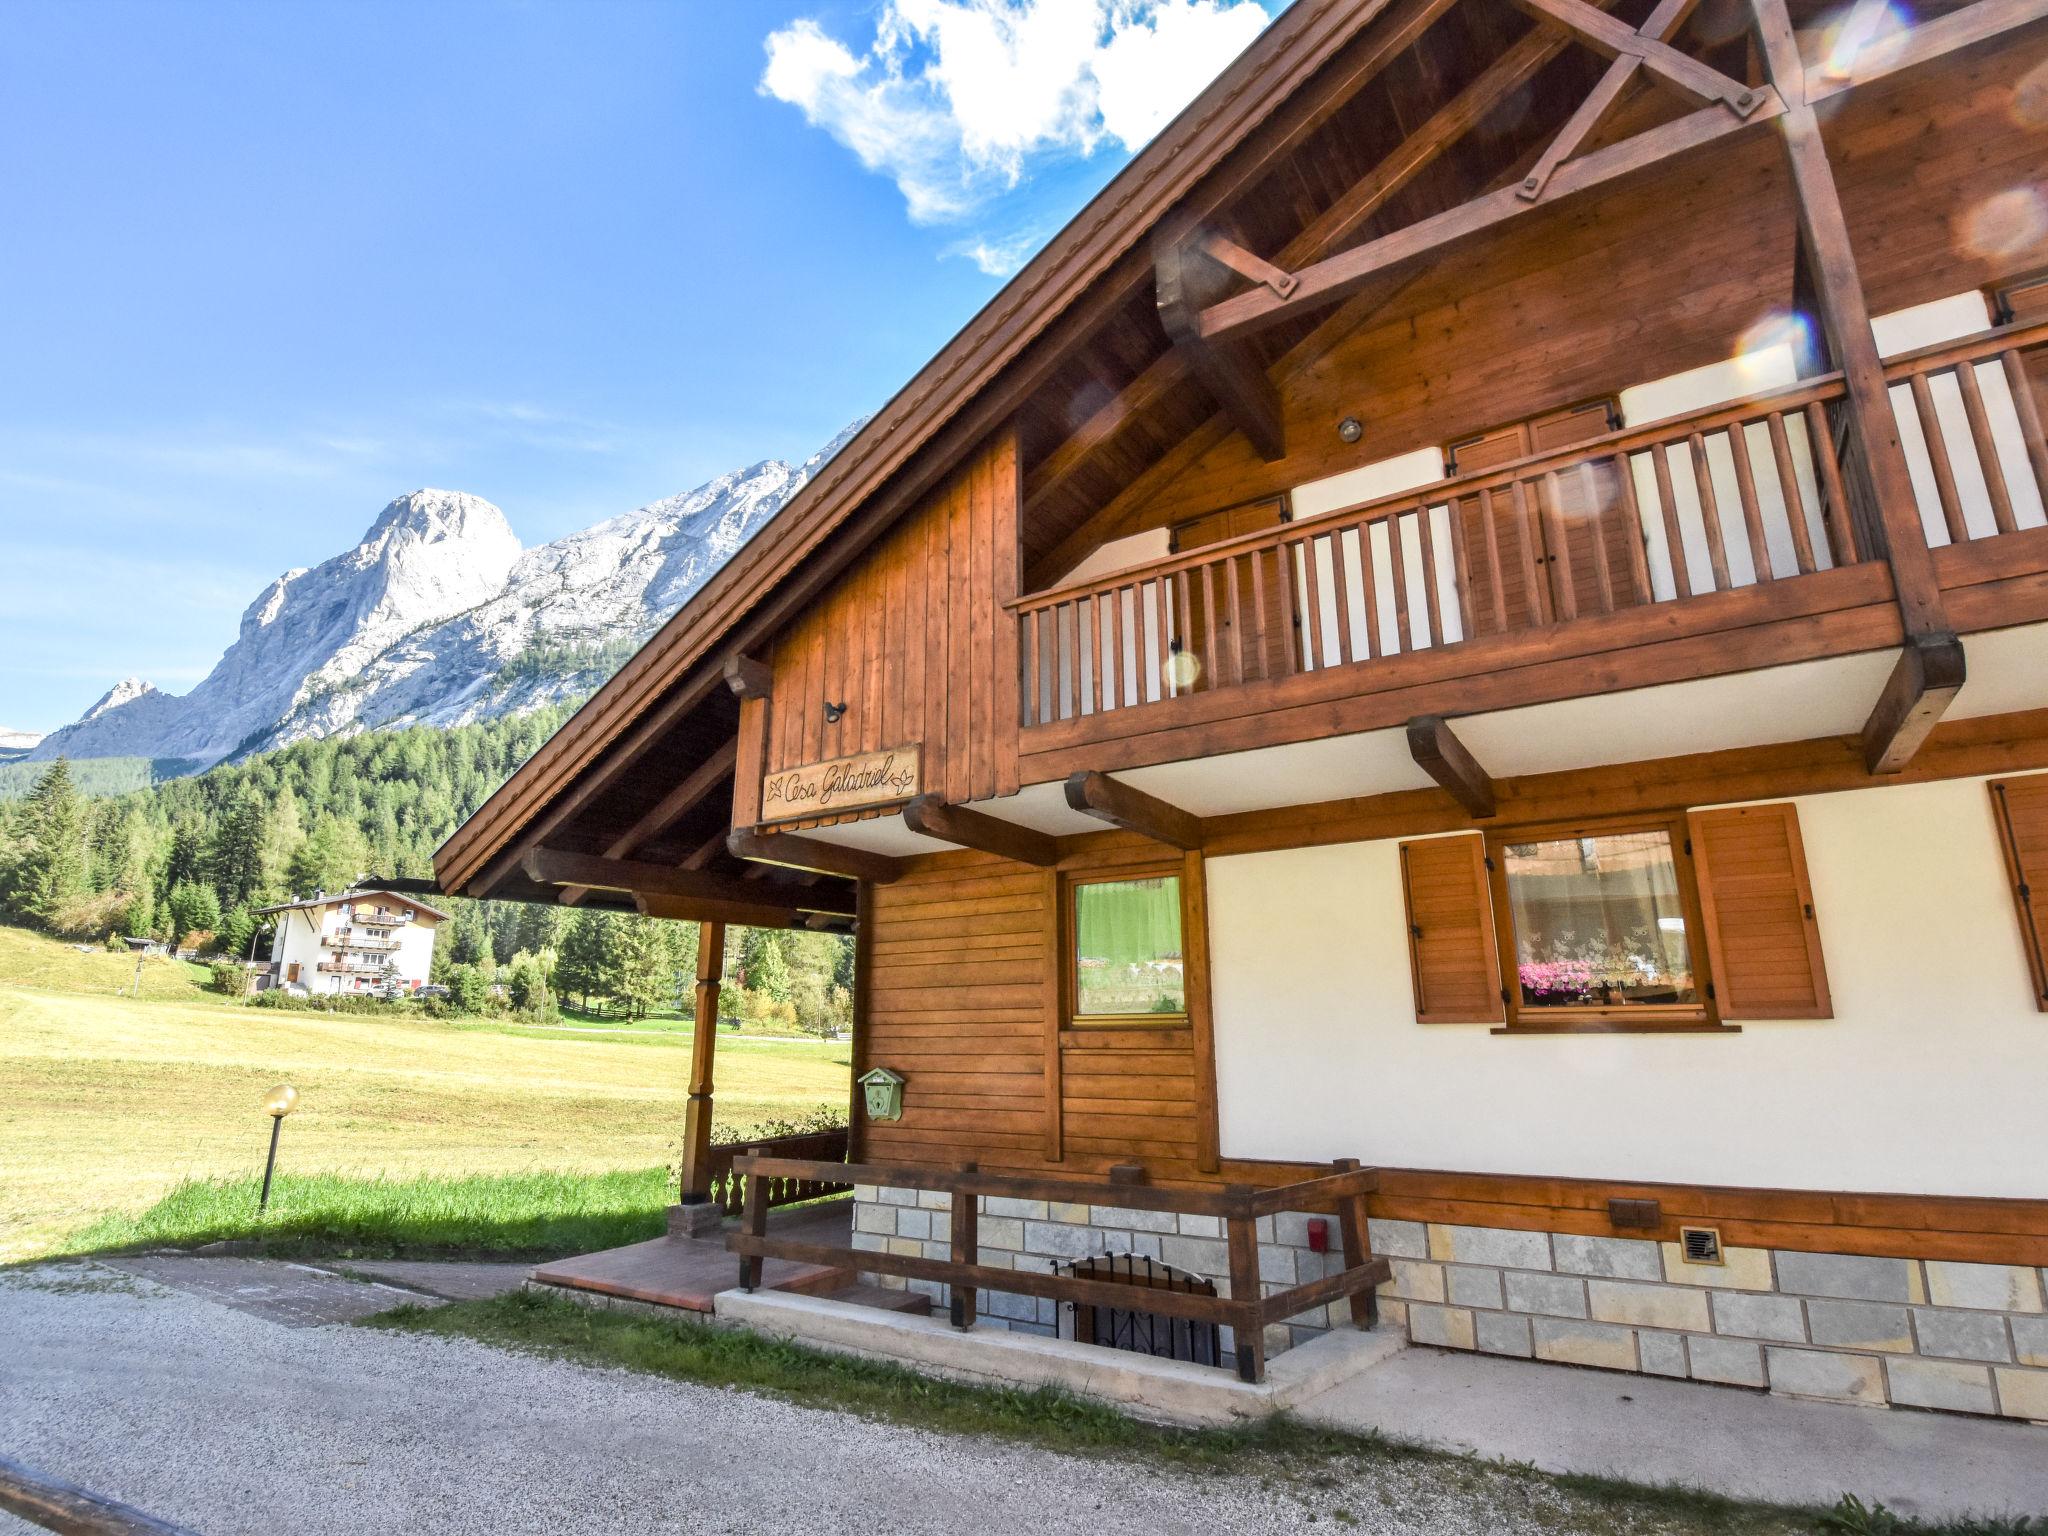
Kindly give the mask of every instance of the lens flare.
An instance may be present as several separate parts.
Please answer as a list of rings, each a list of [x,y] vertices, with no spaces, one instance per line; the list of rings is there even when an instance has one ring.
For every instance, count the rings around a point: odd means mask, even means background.
[[[1837,79],[1849,78],[1859,66],[1874,65],[1901,46],[1911,26],[1909,17],[1883,0],[1859,0],[1829,20],[1822,28],[1821,75]]]
[[[2048,126],[2048,62],[2029,71],[2015,84],[2009,110],[2014,125],[2026,130],[2038,130]]]
[[[1198,679],[1201,670],[1200,661],[1187,649],[1176,649],[1168,657],[1162,668],[1162,674],[1168,685],[1176,691],[1185,691],[1191,688]]]
[[[2007,258],[2023,254],[2048,237],[2048,208],[2039,192],[2030,187],[2014,187],[1983,200],[1959,215],[1954,233],[1960,250],[1981,258]]]
[[[1788,310],[1773,310],[1760,317],[1738,335],[1734,365],[1744,380],[1755,381],[1760,387],[1778,382],[1783,372],[1783,351],[1789,348],[1794,366],[1810,350],[1811,324],[1803,315]]]

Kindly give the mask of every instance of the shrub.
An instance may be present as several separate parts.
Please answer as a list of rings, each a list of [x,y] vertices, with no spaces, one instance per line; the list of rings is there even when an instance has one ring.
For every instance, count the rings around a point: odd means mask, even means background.
[[[210,966],[210,985],[213,990],[226,996],[235,997],[243,996],[248,990],[249,974],[241,964],[229,960],[218,960]]]

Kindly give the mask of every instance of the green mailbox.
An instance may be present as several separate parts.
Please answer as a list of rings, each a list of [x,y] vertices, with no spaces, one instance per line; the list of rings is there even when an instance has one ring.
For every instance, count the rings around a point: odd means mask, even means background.
[[[876,1121],[895,1121],[901,1118],[904,1077],[888,1068],[876,1067],[861,1076],[859,1081],[864,1090],[866,1111],[870,1119]]]

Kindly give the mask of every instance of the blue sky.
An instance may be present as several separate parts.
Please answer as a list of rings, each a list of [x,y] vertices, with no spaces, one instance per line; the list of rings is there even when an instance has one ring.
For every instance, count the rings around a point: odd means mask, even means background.
[[[130,673],[182,692],[208,670],[266,579],[349,547],[390,497],[427,484],[494,500],[531,545],[765,457],[799,457],[889,397],[1266,19],[1253,0],[874,0],[867,4],[604,0],[244,4],[12,0],[0,77],[0,727],[50,730]]]

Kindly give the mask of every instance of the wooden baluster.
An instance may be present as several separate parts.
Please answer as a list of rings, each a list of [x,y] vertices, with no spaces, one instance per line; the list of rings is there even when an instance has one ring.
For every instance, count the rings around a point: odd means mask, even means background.
[[[1097,711],[1118,709],[1122,704],[1122,588],[1112,587],[1107,593],[1098,595],[1098,614],[1101,615],[1101,605],[1105,600],[1108,606],[1106,618],[1099,617],[1104,658],[1098,685]]]
[[[1302,637],[1304,668],[1320,669],[1329,665],[1326,637],[1323,631],[1317,548],[1322,536],[1312,534],[1301,543],[1306,591],[1306,611],[1303,616]]]
[[[1492,492],[1489,488],[1479,491],[1479,514],[1481,519],[1487,575],[1491,592],[1495,633],[1505,633],[1509,626],[1508,608],[1504,587],[1504,573],[1501,561]]]
[[[2001,534],[2016,532],[2017,525],[2003,471],[1984,404],[1974,362],[1966,361],[1956,366],[1955,375],[1962,398],[1974,448],[1993,513],[1996,531]]]
[[[1420,560],[1423,570],[1426,614],[1430,646],[1442,646],[1444,637],[1434,542],[1432,509],[1426,504],[1417,511]]]
[[[1228,658],[1233,682],[1241,685],[1245,679],[1243,608],[1239,574],[1239,559],[1233,558],[1225,560],[1223,567],[1224,586],[1227,615],[1226,621]]]
[[[1338,526],[1329,536],[1332,565],[1332,589],[1335,623],[1335,655],[1338,663],[1343,664],[1353,659],[1349,598],[1349,586],[1344,528]]]
[[[1371,1259],[1367,1196],[1358,1195],[1342,1198],[1337,1202],[1341,1250],[1346,1271],[1361,1268]],[[1376,1289],[1368,1288],[1349,1297],[1349,1308],[1353,1324],[1360,1329],[1369,1330],[1376,1326],[1378,1313]],[[1339,1174],[1357,1171],[1361,1165],[1358,1159],[1345,1158],[1334,1161],[1332,1171]]]
[[[1202,629],[1204,686],[1212,688],[1219,685],[1218,666],[1217,618],[1215,596],[1215,566],[1204,565],[1197,568],[1200,582],[1200,600],[1203,619]]]
[[[1801,574],[1812,573],[1817,567],[1804,503],[1783,412],[1773,412],[1767,419],[1773,455],[1795,552],[1797,568]]]
[[[1738,423],[1729,428],[1726,433],[1734,468],[1739,498],[1756,582],[1763,585],[1774,578],[1760,504],[1755,487],[1753,466],[1750,460],[1746,424]]]
[[[1601,501],[1590,461],[1584,461],[1577,468],[1581,494],[1585,500],[1590,520],[1587,526],[1602,613],[1611,613],[1614,609],[1614,596],[1610,559],[1606,548],[1607,508]]]
[[[1561,622],[1575,620],[1578,612],[1576,590],[1571,565],[1568,538],[1562,523],[1558,477],[1555,471],[1546,471],[1536,490],[1538,511],[1544,532],[1545,564],[1550,577],[1554,613]]]
[[[1936,486],[1938,498],[1951,544],[1967,543],[1969,537],[1944,437],[1936,411],[1928,375],[1924,372],[1916,372],[1910,376],[1910,388]]]
[[[741,1232],[754,1240],[765,1240],[767,1217],[769,1207],[767,1182],[749,1168],[745,1174],[745,1184],[741,1220]],[[763,1269],[763,1260],[759,1254],[743,1254],[740,1262],[739,1285],[742,1290],[752,1293],[759,1285]],[[748,1147],[745,1156],[750,1159],[764,1156],[765,1149],[757,1144]]]
[[[1688,440],[1698,497],[1716,591],[1725,592],[1731,587],[1726,560],[1724,537],[1704,439],[1700,432],[1692,432]]]
[[[956,1184],[949,1192],[950,1222],[950,1259],[954,1266],[972,1266],[978,1262],[978,1196],[964,1191]],[[975,1321],[977,1294],[973,1286],[960,1284],[957,1280],[952,1283],[949,1308],[951,1326],[964,1331],[972,1328]],[[967,1162],[961,1168],[963,1175],[976,1172],[977,1163]]]
[[[1405,553],[1401,525],[1401,517],[1398,513],[1383,520],[1388,532],[1390,585],[1393,592],[1398,650],[1404,654],[1413,650]]]
[[[1083,618],[1086,599],[1075,599],[1070,605],[1073,617],[1073,643],[1068,657],[1071,689],[1071,709],[1066,718],[1079,719],[1083,714],[1083,689],[1084,673],[1082,654],[1086,638]]]
[[[1259,1272],[1257,1231],[1254,1219],[1246,1212],[1234,1211],[1226,1220],[1237,1366],[1241,1379],[1254,1384],[1263,1380],[1265,1369],[1262,1294]],[[1231,1192],[1250,1196],[1249,1186],[1230,1186]]]
[[[1632,466],[1626,453],[1615,454],[1611,462],[1616,478],[1618,504],[1626,521],[1626,545],[1629,555],[1630,577],[1636,605],[1647,605],[1652,601],[1653,593],[1648,570],[1645,532],[1633,481]]]
[[[1548,583],[1541,576],[1540,535],[1534,526],[1524,480],[1516,480],[1510,485],[1525,582],[1525,603],[1531,624],[1540,625],[1550,622],[1551,612],[1548,599]]]
[[[1167,664],[1170,658],[1170,578],[1163,576],[1153,581],[1157,631],[1157,660],[1152,672],[1150,686],[1154,700],[1164,700],[1170,691],[1167,679]]]
[[[1693,594],[1694,586],[1690,575],[1689,562],[1677,513],[1674,485],[1669,462],[1670,444],[1656,444],[1651,447],[1650,454],[1674,585],[1674,599],[1681,600]]]
[[[1272,674],[1264,566],[1269,555],[1275,558],[1277,570],[1277,552],[1254,548],[1250,553],[1249,564],[1255,632],[1253,639],[1253,649],[1257,659],[1260,680],[1270,680]]]
[[[1298,632],[1297,597],[1297,544],[1284,543],[1276,548],[1278,574],[1277,589],[1280,607],[1278,618],[1283,671],[1291,673],[1304,669],[1301,653],[1301,638]]]
[[[1815,401],[1806,407],[1809,444],[1817,466],[1824,500],[1823,524],[1829,535],[1832,558],[1838,567],[1859,562],[1860,553],[1852,514],[1833,437],[1832,424],[1823,402]]]
[[[1473,631],[1471,592],[1472,580],[1460,501],[1454,499],[1448,504],[1447,516],[1452,545],[1455,591],[1462,639],[1471,638]]]
[[[1037,722],[1038,692],[1038,612],[1034,610],[1020,615],[1021,636],[1020,695],[1020,725],[1029,727]]]
[[[1386,646],[1380,620],[1380,607],[1377,583],[1377,564],[1372,542],[1372,523],[1362,523],[1355,526],[1360,556],[1360,580],[1364,625],[1358,648],[1362,659],[1386,655]]]
[[[2048,508],[2048,437],[2045,437],[2037,400],[2020,354],[2017,350],[2007,350],[2000,357],[2021,429],[2031,468],[2044,508]]]

